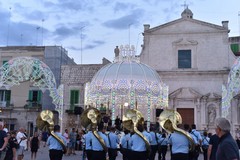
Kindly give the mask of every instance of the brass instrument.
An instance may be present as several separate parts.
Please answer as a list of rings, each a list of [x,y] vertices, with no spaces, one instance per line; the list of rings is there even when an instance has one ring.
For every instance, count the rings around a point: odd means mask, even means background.
[[[159,122],[160,126],[168,132],[171,133],[175,132],[174,131],[184,135],[185,136],[186,136],[190,143],[190,151],[194,150],[195,145],[194,142],[194,141],[189,133],[177,127],[177,125],[182,124],[182,118],[180,114],[177,111],[173,110],[166,109],[160,114],[159,118]]]
[[[101,114],[99,110],[95,108],[91,107],[87,109],[82,113],[81,118],[81,123],[83,127],[87,129],[91,129],[93,133],[93,134],[97,139],[99,141],[105,152],[107,152],[107,150],[108,150],[106,145],[104,141],[100,135],[98,133],[96,129],[97,129],[97,125],[101,122]]]
[[[150,144],[146,138],[137,128],[139,125],[144,125],[144,120],[143,116],[141,112],[135,109],[128,109],[123,116],[122,123],[123,123],[123,127],[131,131],[131,132],[135,132],[140,138],[142,138],[145,143],[146,149],[149,155],[150,151]]]
[[[43,110],[38,116],[36,120],[36,124],[39,129],[45,131],[47,131],[59,142],[63,149],[63,151],[64,155],[67,151],[67,149],[62,139],[60,138],[55,134],[53,128],[54,130],[54,122],[53,120],[54,116],[52,111],[48,110]]]

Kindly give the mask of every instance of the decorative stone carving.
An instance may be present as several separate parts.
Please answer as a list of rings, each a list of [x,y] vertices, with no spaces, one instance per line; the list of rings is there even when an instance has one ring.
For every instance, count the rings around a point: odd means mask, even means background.
[[[211,104],[208,108],[208,120],[209,124],[213,124],[215,120],[216,116],[216,110],[214,106],[212,105]]]

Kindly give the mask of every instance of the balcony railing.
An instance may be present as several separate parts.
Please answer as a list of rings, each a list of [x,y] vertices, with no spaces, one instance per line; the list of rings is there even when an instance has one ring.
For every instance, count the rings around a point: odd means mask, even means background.
[[[41,102],[37,101],[27,101],[27,104],[23,107],[26,108],[41,108],[42,106]]]

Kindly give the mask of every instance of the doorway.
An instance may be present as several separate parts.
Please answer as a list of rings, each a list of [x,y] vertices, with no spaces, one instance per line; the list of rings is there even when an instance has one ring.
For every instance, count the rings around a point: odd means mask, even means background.
[[[182,119],[182,123],[183,125],[185,124],[189,124],[191,126],[193,123],[194,125],[194,108],[177,108],[177,112],[181,115]]]

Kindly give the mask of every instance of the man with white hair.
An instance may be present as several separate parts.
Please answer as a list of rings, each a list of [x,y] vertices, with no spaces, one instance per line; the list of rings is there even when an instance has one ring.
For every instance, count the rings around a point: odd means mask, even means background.
[[[22,126],[21,128],[20,126],[19,131],[16,136],[17,142],[18,140],[19,148],[17,151],[18,156],[18,160],[22,160],[24,156],[24,154],[25,146],[23,141],[27,139],[27,138],[24,133],[25,131],[25,130]]]
[[[4,160],[6,153],[6,149],[8,142],[8,138],[6,133],[3,129],[4,123],[2,122],[0,122],[0,160]]]
[[[220,139],[219,138],[219,143],[216,155],[216,159],[219,160],[239,160],[239,152],[238,147],[236,141],[235,141],[230,133],[230,130],[231,126],[229,121],[225,118],[224,118],[221,117],[216,119],[215,124],[216,128],[215,129],[216,133]]]

